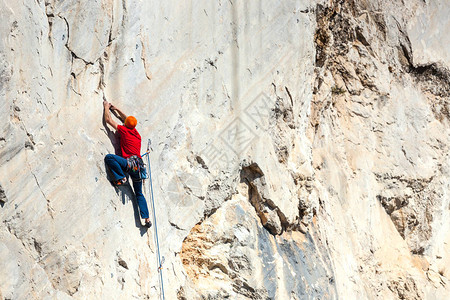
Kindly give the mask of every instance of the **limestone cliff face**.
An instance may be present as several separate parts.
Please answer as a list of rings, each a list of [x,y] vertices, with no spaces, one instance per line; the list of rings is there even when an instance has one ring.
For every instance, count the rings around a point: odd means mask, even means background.
[[[161,295],[153,228],[142,229],[132,192],[127,188],[115,189],[108,181],[103,157],[117,148],[117,136],[102,123],[103,97],[137,118],[145,152],[147,138],[152,138],[151,161],[166,299],[450,299],[450,126],[450,33],[450,4],[447,0],[275,1],[160,1],[100,0],[96,1],[10,0],[0,2],[0,116],[4,123],[0,131],[0,299],[156,299]]]

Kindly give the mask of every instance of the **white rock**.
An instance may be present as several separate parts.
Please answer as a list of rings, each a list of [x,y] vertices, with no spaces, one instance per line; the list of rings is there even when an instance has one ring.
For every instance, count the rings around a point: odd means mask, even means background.
[[[450,5],[445,0],[411,1],[404,4],[385,0],[332,2],[324,1],[221,1],[202,3],[162,1],[3,1],[0,5],[0,116],[4,124],[0,130],[0,267],[0,299],[104,299],[158,298],[161,292],[155,228],[157,224],[166,299],[259,299],[394,299],[450,299],[448,280],[450,259],[449,193],[450,185],[449,71],[448,28]],[[151,163],[156,223],[149,231],[142,227],[131,189],[115,190],[108,182],[103,157],[119,146],[117,136],[103,124],[103,97],[137,118],[145,152],[148,137],[152,139]],[[147,201],[152,209],[148,180],[145,185]]]

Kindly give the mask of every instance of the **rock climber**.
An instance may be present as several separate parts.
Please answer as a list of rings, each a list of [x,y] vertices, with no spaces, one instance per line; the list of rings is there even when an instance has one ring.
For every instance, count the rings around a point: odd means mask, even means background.
[[[120,186],[127,182],[126,173],[129,174],[133,182],[133,186],[140,212],[141,218],[145,220],[145,226],[150,228],[151,224],[147,203],[142,191],[142,182],[137,165],[143,166],[143,162],[140,154],[141,146],[141,137],[136,128],[137,121],[135,117],[125,115],[121,110],[104,99],[104,116],[105,122],[119,132],[120,140],[121,156],[112,154],[107,154],[105,157],[105,163],[110,169],[114,177],[113,181],[113,185]],[[122,121],[124,125],[118,125],[112,118],[111,111],[116,112],[116,116]]]

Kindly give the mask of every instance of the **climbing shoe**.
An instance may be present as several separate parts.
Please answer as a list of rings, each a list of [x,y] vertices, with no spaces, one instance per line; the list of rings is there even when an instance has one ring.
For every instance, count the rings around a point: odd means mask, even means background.
[[[151,221],[145,222],[145,225],[144,226],[148,228],[150,228],[152,225]]]
[[[125,184],[126,183],[126,179],[125,177],[116,181],[114,181],[114,185],[117,186],[121,186]]]

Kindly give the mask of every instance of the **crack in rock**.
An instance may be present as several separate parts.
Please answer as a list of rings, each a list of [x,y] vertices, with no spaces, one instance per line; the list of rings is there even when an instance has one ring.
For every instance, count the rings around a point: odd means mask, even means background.
[[[0,202],[7,203],[5,202],[9,202],[8,201],[5,191],[0,183]]]
[[[33,172],[30,167],[30,171],[33,176],[38,187],[42,195],[46,201],[47,203],[47,210],[51,218],[54,219],[54,218],[53,214],[54,210],[51,206],[50,201],[47,197],[42,189],[38,180],[34,172]]]
[[[243,167],[241,173],[241,182],[245,182],[248,186],[249,191],[248,192],[250,202],[255,209],[257,214],[259,217],[262,225],[273,235],[280,235],[288,226],[286,219],[280,209],[276,206],[272,200],[266,198],[267,190],[264,174],[256,162],[251,164]]]

